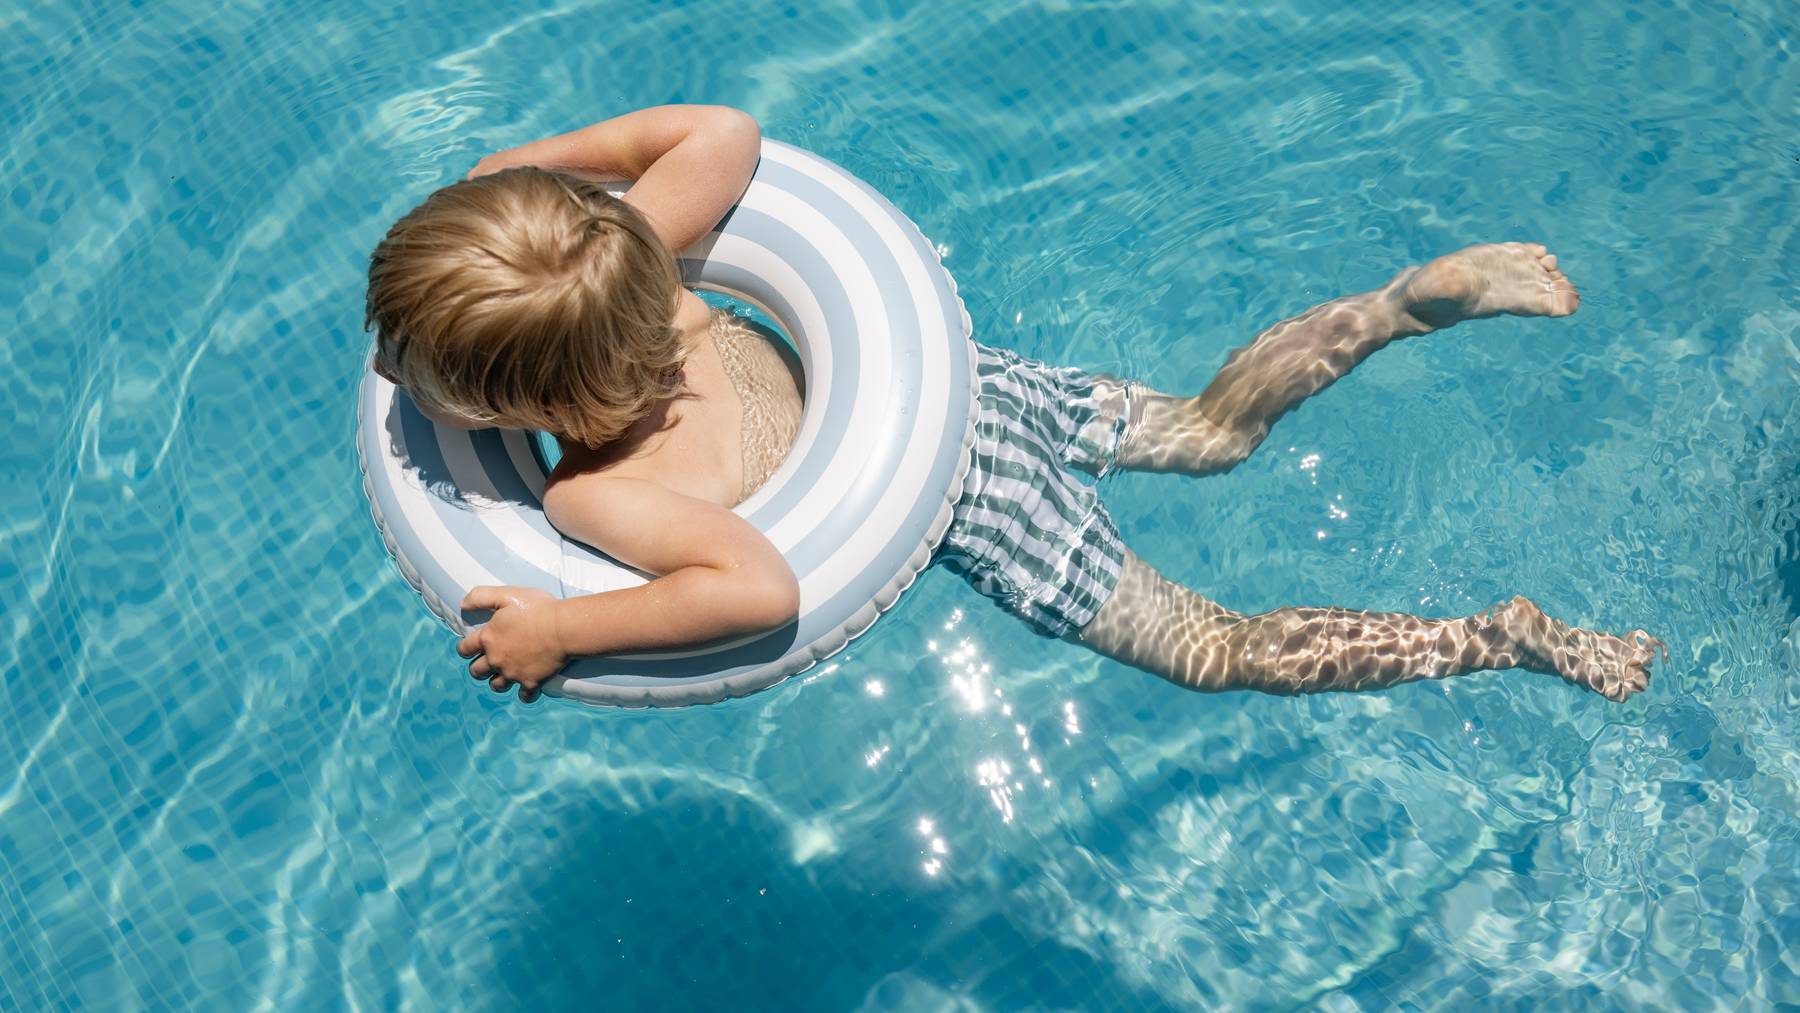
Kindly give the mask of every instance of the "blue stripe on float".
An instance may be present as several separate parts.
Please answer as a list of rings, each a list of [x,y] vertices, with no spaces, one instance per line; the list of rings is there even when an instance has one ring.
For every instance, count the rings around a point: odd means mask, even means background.
[[[503,432],[497,428],[470,432],[477,458],[483,471],[501,498],[521,506],[512,512],[533,528],[547,535],[553,541],[560,541],[561,537],[544,517],[542,503],[519,472],[517,464],[506,446]]]

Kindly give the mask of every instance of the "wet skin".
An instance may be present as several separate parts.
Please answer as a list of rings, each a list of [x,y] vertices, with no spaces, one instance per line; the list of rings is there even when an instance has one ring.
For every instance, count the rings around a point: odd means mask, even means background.
[[[1108,656],[1199,691],[1250,689],[1279,694],[1375,689],[1421,679],[1514,668],[1554,675],[1618,702],[1644,689],[1659,641],[1639,629],[1623,638],[1568,626],[1521,597],[1479,615],[1449,619],[1332,608],[1284,608],[1253,616],[1239,614],[1167,579],[1129,552],[1120,582],[1107,604],[1074,638]],[[1544,246],[1506,242],[1473,246],[1401,273],[1379,290],[1331,301],[1273,326],[1233,354],[1204,391],[1192,399],[1141,391],[1142,417],[1118,452],[1114,467],[1208,476],[1229,470],[1260,446],[1279,417],[1392,341],[1440,330],[1468,320],[1501,315],[1564,317],[1578,309],[1580,296]]]

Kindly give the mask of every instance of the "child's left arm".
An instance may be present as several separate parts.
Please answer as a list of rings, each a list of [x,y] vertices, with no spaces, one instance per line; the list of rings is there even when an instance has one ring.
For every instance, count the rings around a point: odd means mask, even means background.
[[[743,194],[760,158],[761,136],[756,119],[741,110],[723,106],[673,105],[636,110],[568,133],[536,141],[484,157],[469,174],[471,178],[515,166],[534,165],[547,169],[571,169],[613,178],[624,177],[636,181],[622,198],[642,213],[671,251],[680,252],[705,235]]]

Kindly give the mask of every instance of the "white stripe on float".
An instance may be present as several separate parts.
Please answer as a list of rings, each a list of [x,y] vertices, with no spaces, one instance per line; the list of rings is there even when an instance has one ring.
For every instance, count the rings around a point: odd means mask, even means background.
[[[584,545],[565,539],[560,574],[565,596],[599,593],[638,586],[646,582],[644,578],[630,570],[590,553]]]

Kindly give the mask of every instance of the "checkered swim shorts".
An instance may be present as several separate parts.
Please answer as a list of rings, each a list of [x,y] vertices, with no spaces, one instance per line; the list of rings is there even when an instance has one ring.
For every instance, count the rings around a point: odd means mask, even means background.
[[[977,590],[1001,603],[1047,637],[1063,637],[1085,626],[1109,598],[1119,578],[1126,548],[1092,484],[1074,474],[1078,468],[1096,476],[1105,472],[1129,427],[1138,402],[1130,385],[1068,368],[1053,367],[1004,350],[977,345],[978,414],[972,465],[938,557],[965,576]]]

